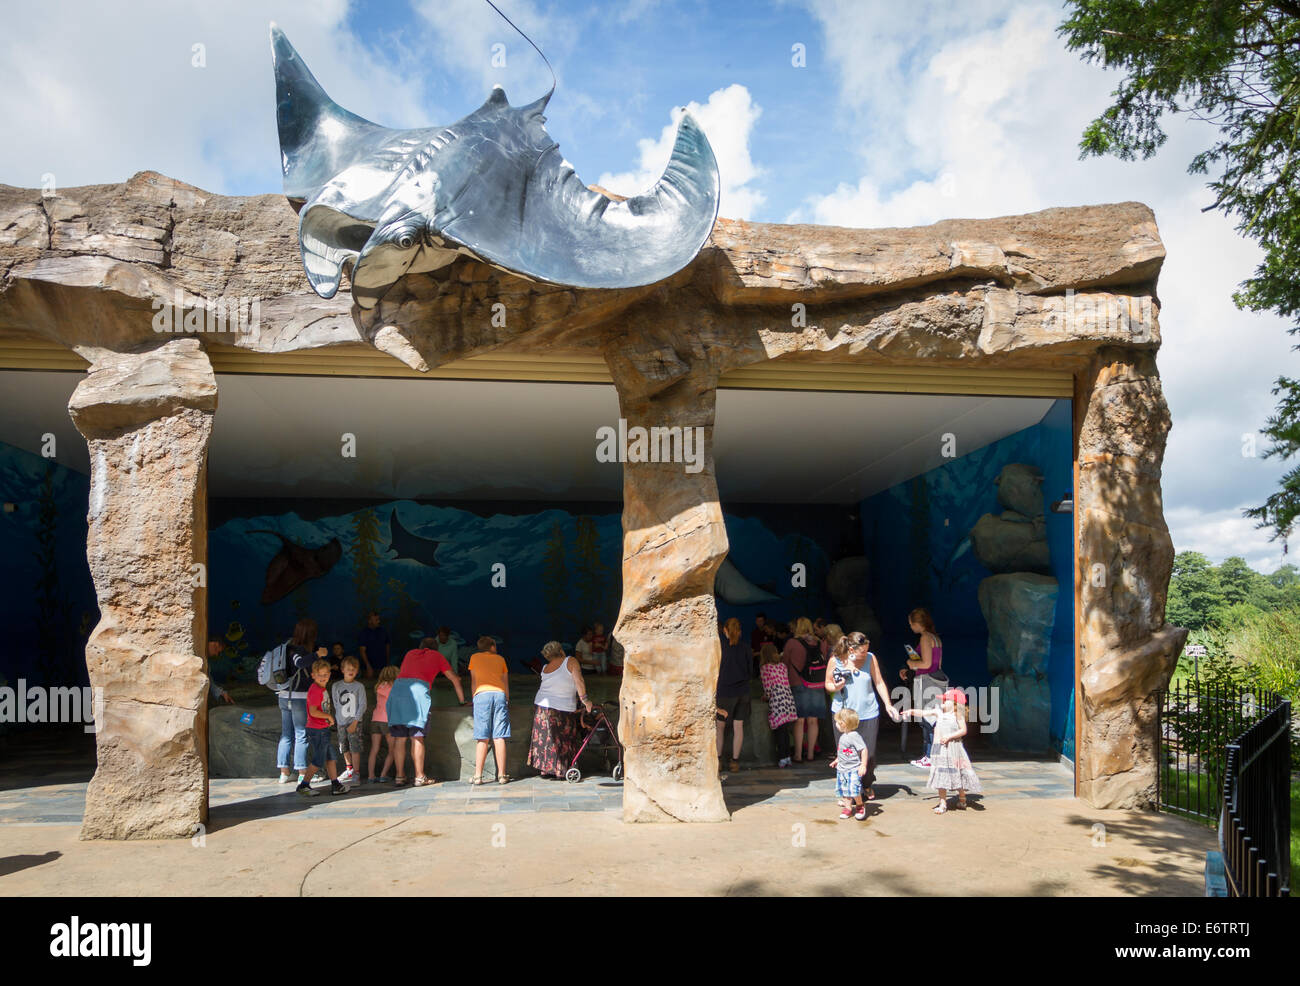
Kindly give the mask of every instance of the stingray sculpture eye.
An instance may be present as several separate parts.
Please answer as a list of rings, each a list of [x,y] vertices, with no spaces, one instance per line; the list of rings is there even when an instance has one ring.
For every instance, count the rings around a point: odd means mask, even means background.
[[[402,250],[408,250],[412,248],[415,242],[415,235],[408,231],[403,233],[397,238],[396,243]]]

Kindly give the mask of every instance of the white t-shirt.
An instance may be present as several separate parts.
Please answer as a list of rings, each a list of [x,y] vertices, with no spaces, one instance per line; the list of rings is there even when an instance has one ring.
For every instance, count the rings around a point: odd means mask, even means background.
[[[594,664],[591,642],[584,639],[577,642],[574,649],[580,665],[589,665]]]

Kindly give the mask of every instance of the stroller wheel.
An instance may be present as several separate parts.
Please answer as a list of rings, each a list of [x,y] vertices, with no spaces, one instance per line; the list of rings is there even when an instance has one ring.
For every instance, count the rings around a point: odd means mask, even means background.
[[[581,777],[581,772],[576,766],[572,767],[566,772],[565,777],[566,781],[570,783],[576,783],[580,781]]]
[[[617,782],[622,780],[623,776],[623,768],[622,764],[617,764],[613,767],[612,776],[613,780]]]

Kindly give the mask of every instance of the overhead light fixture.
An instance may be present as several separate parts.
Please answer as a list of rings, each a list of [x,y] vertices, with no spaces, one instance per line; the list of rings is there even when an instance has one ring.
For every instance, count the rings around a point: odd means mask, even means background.
[[[1051,505],[1051,509],[1052,513],[1067,514],[1073,513],[1073,502],[1072,493],[1066,492],[1062,498]]]

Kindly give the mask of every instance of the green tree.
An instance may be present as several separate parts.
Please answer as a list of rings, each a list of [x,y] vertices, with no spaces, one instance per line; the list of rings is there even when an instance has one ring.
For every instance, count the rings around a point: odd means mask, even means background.
[[[1288,332],[1300,333],[1300,158],[1300,3],[1283,0],[1067,0],[1068,16],[1058,29],[1068,48],[1089,61],[1123,73],[1110,105],[1085,129],[1081,142],[1082,155],[1113,155],[1123,160],[1152,157],[1165,141],[1164,118],[1181,115],[1210,124],[1216,130],[1209,147],[1192,157],[1188,173],[1208,175],[1213,201],[1208,207],[1229,216],[1240,233],[1260,245],[1264,259],[1233,297],[1239,308],[1274,312],[1294,323]],[[1263,432],[1272,441],[1264,456],[1290,460],[1300,449],[1300,380],[1280,376],[1274,390],[1280,403]],[[1279,488],[1261,505],[1245,512],[1278,536],[1287,537],[1300,510],[1300,465],[1286,473]]]
[[[1265,578],[1274,588],[1285,590],[1300,584],[1300,570],[1294,565],[1289,563],[1281,566]]]
[[[1257,601],[1265,592],[1268,584],[1260,574],[1249,568],[1244,559],[1238,556],[1229,556],[1217,568],[1216,573],[1225,602],[1230,605]]]
[[[1203,629],[1210,624],[1212,613],[1225,602],[1216,571],[1203,554],[1193,551],[1185,551],[1175,556],[1166,606],[1166,617],[1169,622],[1193,630]]]

